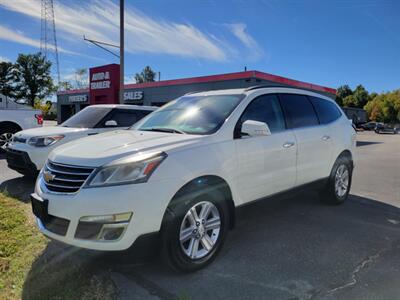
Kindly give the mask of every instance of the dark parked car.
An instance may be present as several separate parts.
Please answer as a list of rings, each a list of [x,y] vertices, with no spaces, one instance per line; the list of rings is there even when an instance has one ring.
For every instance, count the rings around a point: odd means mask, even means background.
[[[381,133],[391,133],[396,134],[399,129],[395,125],[389,124],[385,124],[379,123],[376,125],[375,132],[380,134]]]
[[[378,124],[382,124],[377,122],[371,121],[366,123],[365,123],[361,125],[361,128],[365,130],[375,130],[375,129]]]

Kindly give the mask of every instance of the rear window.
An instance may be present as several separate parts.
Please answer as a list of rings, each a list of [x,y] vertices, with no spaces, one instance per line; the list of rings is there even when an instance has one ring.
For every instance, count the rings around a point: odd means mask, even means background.
[[[107,117],[102,120],[101,124],[95,126],[100,128],[105,127],[105,123],[110,120],[112,120],[116,121],[117,125],[117,127],[129,127],[136,123],[136,122],[140,120],[147,115],[153,111],[142,110],[122,109],[114,109]]]
[[[298,128],[318,125],[319,123],[317,116],[313,107],[310,101],[307,96],[294,94],[280,94],[281,102],[287,119],[287,123],[289,128]]]
[[[335,104],[327,100],[316,97],[309,97],[317,113],[319,120],[321,124],[326,124],[334,121],[341,117],[341,113],[340,111]]]
[[[83,128],[94,128],[111,110],[111,108],[99,107],[94,106],[90,106],[85,108],[64,122],[60,126],[64,127]]]

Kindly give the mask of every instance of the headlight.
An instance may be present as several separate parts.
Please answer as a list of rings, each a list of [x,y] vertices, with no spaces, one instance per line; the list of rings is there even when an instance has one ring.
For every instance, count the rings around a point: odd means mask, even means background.
[[[124,159],[113,162],[98,169],[89,179],[85,187],[94,187],[125,184],[140,183],[146,182],[154,171],[167,156],[164,152],[156,154],[133,158]]]
[[[33,146],[36,147],[44,147],[49,146],[54,144],[60,140],[64,138],[64,136],[62,135],[59,135],[55,136],[45,136],[33,137],[28,140],[28,144]]]

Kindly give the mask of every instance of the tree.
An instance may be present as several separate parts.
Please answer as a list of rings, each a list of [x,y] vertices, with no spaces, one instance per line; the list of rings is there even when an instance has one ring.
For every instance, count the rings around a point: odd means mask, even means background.
[[[55,92],[55,87],[51,75],[51,62],[47,60],[40,52],[36,54],[19,54],[13,71],[15,78],[15,99],[23,99],[28,105],[35,106],[35,99],[41,100]]]
[[[58,85],[58,89],[56,90],[69,91],[67,90],[72,90],[73,88],[72,84],[68,81],[61,81]]]
[[[152,70],[150,66],[146,66],[142,71],[141,73],[136,73],[135,76],[136,83],[152,82],[156,81],[155,80],[156,73]]]
[[[396,90],[394,91],[380,94],[375,97],[364,106],[365,111],[366,110],[370,120],[391,123],[396,123],[400,122],[400,90]]]
[[[44,104],[42,100],[36,99],[33,107],[42,111],[45,116],[47,116],[48,115],[50,110],[52,106],[52,102],[50,101],[46,101]]]
[[[87,88],[89,86],[88,75],[88,70],[85,68],[79,68],[81,69],[76,69],[74,75],[75,85],[74,83],[74,88],[79,89]]]
[[[358,85],[354,91],[353,94],[355,101],[356,106],[354,107],[362,108],[365,106],[369,99],[369,94],[367,90],[361,85]]]
[[[336,96],[336,101],[339,105],[343,105],[343,99],[353,94],[353,92],[349,86],[347,85],[342,85],[337,89]]]
[[[349,95],[345,97],[342,101],[342,106],[347,107],[357,107],[357,101],[355,97],[353,96],[355,95]]]
[[[13,81],[13,76],[12,72],[13,68],[13,64],[9,62],[0,62],[0,94],[1,94],[7,97],[13,97],[14,87],[12,83]]]
[[[348,95],[343,98],[341,98],[341,102],[340,104],[346,107],[350,107],[363,108],[367,103],[370,99],[369,93],[368,92],[362,85],[358,85],[354,91],[348,90],[347,91],[348,86],[342,86],[347,88],[341,91],[340,97],[341,97],[345,95]]]

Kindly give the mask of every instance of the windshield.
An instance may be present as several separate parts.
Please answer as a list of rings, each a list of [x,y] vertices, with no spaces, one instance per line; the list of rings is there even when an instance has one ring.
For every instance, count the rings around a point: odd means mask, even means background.
[[[64,122],[60,126],[64,127],[85,128],[94,128],[98,122],[104,118],[111,110],[111,108],[91,106],[85,108]]]
[[[177,99],[171,102],[154,112],[131,128],[138,130],[147,131],[155,131],[177,133],[197,134],[202,135],[211,134],[217,131],[238,104],[244,95],[213,95],[209,96],[185,96]]]

